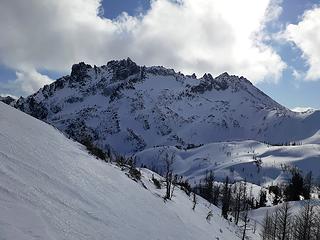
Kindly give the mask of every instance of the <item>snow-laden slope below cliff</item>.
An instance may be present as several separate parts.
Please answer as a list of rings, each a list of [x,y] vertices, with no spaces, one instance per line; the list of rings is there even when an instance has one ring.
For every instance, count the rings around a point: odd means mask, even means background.
[[[220,211],[214,207],[207,207],[206,202],[200,199],[195,211],[192,210],[192,202],[186,194],[178,189],[174,193],[172,201],[163,202],[163,189],[157,191],[150,180],[152,173],[146,169],[142,171],[142,181],[148,189],[127,177],[125,173],[113,165],[97,160],[86,152],[83,146],[66,138],[63,134],[52,127],[0,102],[0,239],[58,239],[78,240],[85,239],[113,239],[117,240],[126,239],[170,239],[174,240],[179,239],[237,239],[233,225],[229,224],[220,217]],[[206,216],[211,209],[214,214],[210,222],[206,221]]]
[[[193,144],[206,144],[219,141],[245,140],[249,139],[268,142],[276,144],[285,142],[301,140],[310,137],[320,129],[320,112],[295,113],[289,110],[274,101],[254,86],[244,77],[231,76],[226,73],[214,78],[209,73],[198,79],[195,75],[186,76],[173,70],[160,67],[141,67],[128,59],[120,61],[112,61],[101,67],[92,67],[83,63],[74,65],[70,76],[62,77],[50,85],[46,86],[31,96],[19,99],[15,106],[23,111],[49,123],[78,140],[85,138],[91,138],[96,144],[105,149],[110,149],[125,154],[135,153],[148,148],[161,145],[188,147]]]

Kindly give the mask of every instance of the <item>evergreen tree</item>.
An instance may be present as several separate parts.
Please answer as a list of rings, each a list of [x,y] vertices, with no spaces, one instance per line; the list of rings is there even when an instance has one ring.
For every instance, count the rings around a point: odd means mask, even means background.
[[[299,171],[298,170],[294,170],[296,171],[293,171],[291,181],[284,191],[286,201],[296,201],[300,200],[300,195],[302,195],[304,191],[304,183],[303,178]]]
[[[266,207],[267,199],[267,195],[265,191],[261,190],[260,191],[259,198],[258,207]]]
[[[206,172],[206,176],[204,180],[204,185],[202,189],[201,188],[201,193],[202,197],[204,197],[209,203],[213,203],[213,190],[214,176],[212,171],[208,172]]]
[[[222,216],[226,219],[228,219],[228,214],[230,207],[231,193],[231,189],[229,185],[229,180],[228,176],[227,176],[224,184],[222,200]]]
[[[218,206],[220,193],[220,187],[219,185],[215,185],[213,189],[213,198],[212,202],[213,201],[212,203],[216,206]]]
[[[311,195],[312,181],[312,173],[311,171],[305,176],[304,180],[303,191],[303,195],[304,199],[309,200]]]

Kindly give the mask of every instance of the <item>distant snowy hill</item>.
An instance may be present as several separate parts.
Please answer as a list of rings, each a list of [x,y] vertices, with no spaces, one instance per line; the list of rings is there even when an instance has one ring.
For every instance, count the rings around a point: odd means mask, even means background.
[[[217,181],[223,181],[227,175],[233,180],[238,181],[243,180],[260,185],[268,185],[280,183],[288,180],[291,176],[289,171],[284,171],[284,167],[298,167],[305,174],[312,170],[314,180],[320,181],[320,145],[313,143],[294,146],[273,146],[255,141],[242,141],[238,142],[227,142],[211,143],[197,148],[186,150],[179,149],[175,147],[159,147],[147,149],[136,154],[137,163],[145,165],[149,168],[160,173],[163,172],[165,166],[161,154],[165,151],[175,156],[173,167],[176,173],[189,179],[192,184],[195,180],[198,183],[206,174],[206,172],[213,171]],[[320,142],[319,135],[305,141],[317,140]]]
[[[215,78],[208,74],[198,79],[195,75],[187,76],[162,67],[149,67],[139,66],[129,59],[118,61],[112,61],[101,67],[91,66],[84,63],[73,65],[71,75],[63,77],[51,84],[44,87],[34,94],[26,98],[20,98],[14,106],[19,109],[39,119],[46,121],[77,140],[89,138],[97,145],[105,149],[110,149],[123,154],[133,154],[152,147],[165,145],[187,148],[197,145],[223,141],[256,140],[275,144],[305,139],[315,134],[320,128],[320,111],[299,113],[293,112],[277,103],[254,86],[245,77],[230,76],[226,72]]]
[[[85,151],[83,146],[68,139],[61,133],[54,128],[0,102],[0,239],[20,239],[28,240],[41,239],[66,239],[71,240],[106,239],[110,240],[141,239],[149,240],[164,239],[218,239],[223,240],[238,239],[236,234],[237,228],[220,217],[220,210],[212,206],[208,207],[205,201],[199,198],[195,211],[192,210],[192,201],[185,193],[178,189],[175,190],[173,199],[165,203],[162,198],[165,189],[157,190],[150,180],[152,172],[142,169],[142,182],[135,182],[117,167],[94,158]],[[211,209],[213,214],[212,219],[207,222],[206,217]]]
[[[293,110],[291,111],[298,112],[312,112],[318,110],[310,107],[296,107],[290,110]]]

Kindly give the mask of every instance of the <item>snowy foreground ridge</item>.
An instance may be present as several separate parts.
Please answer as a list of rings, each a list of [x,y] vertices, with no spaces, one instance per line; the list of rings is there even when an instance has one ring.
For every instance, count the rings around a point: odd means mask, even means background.
[[[123,172],[113,165],[98,160],[88,154],[81,145],[68,139],[61,133],[52,127],[0,102],[0,239],[21,239],[25,240],[38,239],[98,239],[140,239],[170,239],[174,240],[181,239],[238,239],[235,232],[236,228],[222,219],[219,211],[216,207],[207,208],[205,202],[200,199],[195,211],[192,210],[192,203],[189,197],[182,191],[176,190],[173,199],[165,203],[160,196],[163,196],[162,190],[156,190],[150,180],[152,172],[142,169],[142,180],[146,188],[131,179]],[[212,219],[208,222],[206,217],[211,208],[213,215]]]

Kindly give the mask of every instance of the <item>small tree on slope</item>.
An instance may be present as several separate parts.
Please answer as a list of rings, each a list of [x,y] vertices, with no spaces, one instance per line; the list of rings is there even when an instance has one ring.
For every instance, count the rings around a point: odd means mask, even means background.
[[[231,189],[229,185],[229,180],[228,176],[227,176],[224,184],[222,200],[222,216],[226,219],[228,219],[228,214],[230,207],[231,193]]]

